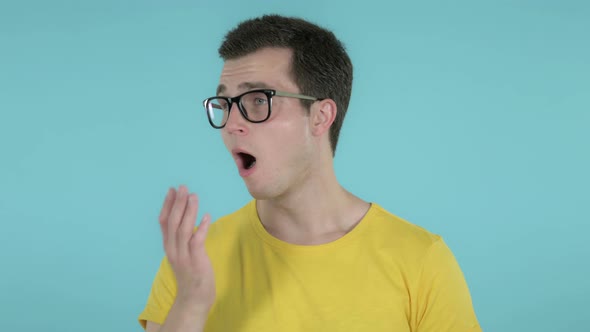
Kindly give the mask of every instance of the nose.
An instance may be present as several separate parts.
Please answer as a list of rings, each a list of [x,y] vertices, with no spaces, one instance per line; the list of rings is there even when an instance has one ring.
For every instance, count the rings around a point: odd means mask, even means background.
[[[246,135],[248,131],[248,124],[246,119],[244,118],[239,109],[237,103],[232,103],[228,118],[224,128],[223,129],[231,134]]]

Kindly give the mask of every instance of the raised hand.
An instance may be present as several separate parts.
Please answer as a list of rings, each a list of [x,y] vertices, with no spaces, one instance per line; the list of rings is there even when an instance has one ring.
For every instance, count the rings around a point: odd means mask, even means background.
[[[215,284],[212,266],[205,249],[205,240],[212,218],[206,213],[199,227],[194,231],[195,223],[198,212],[198,196],[193,193],[189,194],[188,189],[184,186],[180,186],[178,190],[170,188],[165,199],[159,218],[165,251],[175,275],[177,283],[177,295],[174,306],[181,306],[185,309],[205,315],[207,314],[215,300]]]

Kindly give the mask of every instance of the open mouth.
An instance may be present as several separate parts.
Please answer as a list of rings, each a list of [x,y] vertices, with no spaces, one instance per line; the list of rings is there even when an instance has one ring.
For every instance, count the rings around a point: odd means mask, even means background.
[[[238,152],[237,155],[241,163],[242,167],[243,168],[247,170],[252,168],[255,166],[256,162],[256,158],[252,155],[242,152]]]

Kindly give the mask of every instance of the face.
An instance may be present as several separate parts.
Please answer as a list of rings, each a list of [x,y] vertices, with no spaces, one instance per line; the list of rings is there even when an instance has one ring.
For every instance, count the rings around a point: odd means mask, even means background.
[[[299,99],[273,96],[272,101],[272,113],[267,121],[260,123],[252,123],[243,118],[235,103],[232,107],[226,126],[220,130],[225,145],[234,158],[239,172],[252,196],[257,199],[270,199],[279,197],[294,189],[311,171],[313,157],[316,150],[308,111],[304,109]],[[266,88],[295,93],[300,92],[290,76],[292,50],[287,49],[267,48],[240,58],[226,61],[222,71],[218,94],[231,97],[256,88]]]

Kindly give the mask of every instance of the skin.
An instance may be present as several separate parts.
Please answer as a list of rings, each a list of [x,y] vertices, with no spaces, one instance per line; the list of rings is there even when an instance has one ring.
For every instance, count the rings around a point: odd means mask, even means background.
[[[257,157],[255,167],[243,179],[250,193],[257,201],[257,208],[262,224],[269,233],[282,241],[302,245],[316,245],[334,241],[351,231],[367,212],[371,205],[346,191],[338,182],[335,175],[329,137],[329,129],[338,110],[333,100],[329,99],[314,102],[309,113],[296,98],[273,97],[272,115],[266,122],[255,124],[244,119],[234,103],[226,126],[220,130],[223,141],[229,152],[244,151]],[[190,194],[184,185],[177,189],[171,188],[163,206],[160,221],[166,254],[176,275],[179,294],[163,327],[148,321],[147,331],[174,332],[187,331],[202,331],[209,310],[215,299],[214,275],[204,245],[210,217],[206,215],[197,231],[193,235],[192,230],[197,213],[198,203],[196,194]],[[292,50],[285,48],[266,48],[240,58],[226,61],[221,74],[218,95],[234,96],[255,88],[268,88],[295,93],[301,92],[292,79],[291,66]],[[237,168],[241,165],[240,157],[235,156]]]

